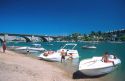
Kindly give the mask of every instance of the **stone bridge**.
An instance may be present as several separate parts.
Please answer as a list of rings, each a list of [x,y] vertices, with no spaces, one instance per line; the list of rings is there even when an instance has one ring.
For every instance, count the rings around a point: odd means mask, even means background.
[[[0,33],[0,40],[2,43],[5,39],[6,41],[11,40],[16,40],[21,41],[32,42],[37,41],[48,42],[53,41],[58,37],[50,36],[37,35],[25,34],[14,34],[4,33]]]

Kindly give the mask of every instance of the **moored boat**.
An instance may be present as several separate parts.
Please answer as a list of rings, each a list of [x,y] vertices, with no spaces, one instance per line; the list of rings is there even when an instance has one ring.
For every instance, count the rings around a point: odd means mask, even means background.
[[[114,65],[112,62],[108,62],[106,63],[102,61],[102,57],[92,57],[94,58],[85,59],[81,61],[80,62],[79,67],[79,71],[88,76],[97,76],[109,73],[115,70],[120,63],[121,65],[121,60],[117,58],[111,57],[108,59],[114,62]]]
[[[16,50],[22,51],[33,52],[44,51],[45,50],[42,46],[41,48],[41,44],[32,44],[31,48],[30,46],[17,47]]]
[[[61,55],[62,57],[61,52],[64,51],[66,55],[65,56],[65,60],[72,58],[79,58],[79,56],[78,51],[74,49],[77,45],[78,44],[69,43],[67,44],[66,44],[60,49],[56,51],[45,51],[44,53],[40,54],[41,55],[37,57],[41,58],[45,60],[52,61],[59,61],[57,62],[61,61]],[[73,46],[72,47],[71,49],[66,48],[69,46]]]

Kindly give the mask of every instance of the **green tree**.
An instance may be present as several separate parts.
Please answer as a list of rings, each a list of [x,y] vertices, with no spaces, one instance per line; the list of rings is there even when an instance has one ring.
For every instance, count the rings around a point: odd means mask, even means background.
[[[122,41],[125,41],[125,35],[124,35],[120,37],[121,42]]]
[[[73,33],[71,36],[73,40],[77,42],[78,40],[78,36],[82,36],[81,35],[80,33]]]

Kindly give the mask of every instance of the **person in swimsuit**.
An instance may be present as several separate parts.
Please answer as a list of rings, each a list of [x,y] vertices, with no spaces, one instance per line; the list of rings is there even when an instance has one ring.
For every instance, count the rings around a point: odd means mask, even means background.
[[[65,51],[63,49],[61,52],[61,62],[65,61]]]
[[[2,45],[3,51],[3,53],[5,53],[6,47],[6,41],[3,41]]]

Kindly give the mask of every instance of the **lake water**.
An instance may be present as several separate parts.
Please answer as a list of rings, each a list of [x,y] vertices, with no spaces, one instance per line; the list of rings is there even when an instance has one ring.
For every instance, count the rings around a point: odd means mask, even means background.
[[[120,58],[122,63],[121,64],[115,71],[105,76],[103,76],[107,78],[105,81],[125,81],[125,76],[124,78],[125,74],[125,43],[116,43],[112,42],[114,43],[101,42],[93,44],[94,43],[80,42],[75,42],[78,44],[76,48],[74,49],[77,49],[79,53],[80,57],[77,61],[75,61],[71,64],[68,65],[66,64],[68,67],[65,68],[75,68],[75,70],[77,65],[78,67],[78,62],[83,59],[90,58],[94,56],[101,56],[106,52],[108,52],[115,55],[119,58]],[[61,48],[65,43],[66,42],[45,42],[43,43],[44,42],[40,43],[45,49],[49,50],[53,50],[57,51],[56,50]],[[16,42],[14,42],[16,43],[12,42],[7,44],[10,46],[14,45],[17,46],[29,46],[33,43]],[[94,49],[84,49],[81,47],[85,45],[94,45],[98,48]],[[37,54],[33,54],[36,56],[40,55],[39,54],[38,52]],[[111,78],[113,79],[108,79]]]

